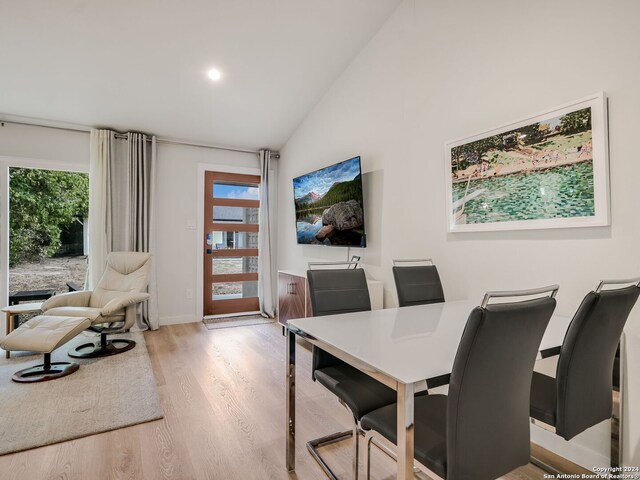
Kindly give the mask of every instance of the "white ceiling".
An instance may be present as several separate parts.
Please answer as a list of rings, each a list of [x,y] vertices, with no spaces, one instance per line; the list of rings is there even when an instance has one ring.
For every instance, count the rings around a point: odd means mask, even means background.
[[[391,14],[401,0],[32,0],[27,1],[0,0],[0,113],[126,130],[135,129],[170,138],[249,148],[263,147],[280,148],[323,94]],[[215,85],[206,76],[207,69],[214,66],[223,72],[223,80]]]

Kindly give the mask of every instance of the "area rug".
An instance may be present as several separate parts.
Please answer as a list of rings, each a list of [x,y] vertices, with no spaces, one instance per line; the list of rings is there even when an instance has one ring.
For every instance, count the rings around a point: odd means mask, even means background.
[[[205,319],[203,321],[207,329],[211,330],[224,328],[244,326],[272,323],[276,320],[268,318],[266,318],[259,315],[252,315],[250,316],[243,316],[229,317]]]
[[[117,338],[130,338],[137,342],[136,348],[115,356],[98,359],[74,359],[81,367],[76,373],[59,379],[35,384],[19,384],[10,380],[14,372],[42,362],[42,357],[19,352],[13,353],[11,359],[0,358],[0,397],[2,405],[0,412],[0,455],[60,442],[162,418],[163,416],[148,354],[142,332],[113,336]],[[99,339],[80,335],[53,353],[51,361],[69,361],[67,351],[80,344]]]

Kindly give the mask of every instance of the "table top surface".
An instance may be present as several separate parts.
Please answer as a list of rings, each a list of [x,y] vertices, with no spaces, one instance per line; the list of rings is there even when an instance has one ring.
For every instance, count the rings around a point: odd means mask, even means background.
[[[30,303],[25,303],[9,306],[4,307],[0,310],[3,312],[14,314],[34,312],[40,311],[43,302],[34,302]]]
[[[470,312],[479,303],[464,300],[425,305],[308,318],[292,319],[287,322],[294,332],[299,331],[348,354],[379,372],[405,384],[413,383],[451,372],[456,352]],[[571,317],[553,314],[540,346],[541,350],[561,345]]]

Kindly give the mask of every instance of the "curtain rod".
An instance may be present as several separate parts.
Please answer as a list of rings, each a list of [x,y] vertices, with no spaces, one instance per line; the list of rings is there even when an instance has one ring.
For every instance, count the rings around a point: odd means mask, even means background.
[[[0,126],[4,126],[4,122],[12,124],[48,128],[66,131],[85,133],[90,133],[91,127],[80,125],[66,126],[56,125],[52,122],[48,124],[43,120],[41,124],[35,122],[4,119],[0,119]],[[196,143],[184,141],[167,139],[156,137],[156,142],[160,144],[167,144],[187,146],[220,150],[252,154],[258,154],[258,150],[253,150],[230,147],[213,145],[201,143]],[[128,137],[127,133],[116,132],[115,137],[121,139],[125,139]],[[279,152],[271,152],[274,157],[279,158]],[[151,139],[146,140],[151,142]]]

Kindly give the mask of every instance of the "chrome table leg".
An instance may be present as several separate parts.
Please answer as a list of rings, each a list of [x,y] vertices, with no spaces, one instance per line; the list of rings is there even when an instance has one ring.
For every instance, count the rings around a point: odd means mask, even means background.
[[[287,329],[287,342],[286,355],[287,373],[286,416],[287,416],[286,449],[286,456],[287,470],[291,471],[295,470],[295,349],[296,347],[295,334]]]

